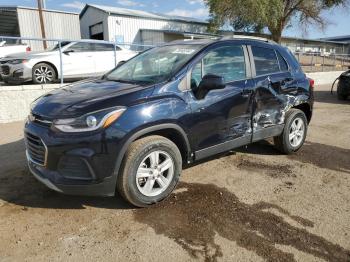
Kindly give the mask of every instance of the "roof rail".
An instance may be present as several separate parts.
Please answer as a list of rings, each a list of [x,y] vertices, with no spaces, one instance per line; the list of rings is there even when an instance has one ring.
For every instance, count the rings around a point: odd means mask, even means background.
[[[220,40],[224,40],[241,39],[246,39],[257,40],[267,42],[275,43],[274,41],[267,38],[254,36],[240,35],[234,35],[236,34],[229,36],[222,36],[224,37],[220,38]]]

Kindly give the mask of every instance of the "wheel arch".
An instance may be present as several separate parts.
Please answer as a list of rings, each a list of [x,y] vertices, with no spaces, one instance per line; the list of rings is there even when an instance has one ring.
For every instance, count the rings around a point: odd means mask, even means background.
[[[310,123],[312,115],[312,113],[311,106],[307,103],[303,103],[296,105],[291,108],[293,108],[298,109],[302,111],[303,111],[306,116],[308,123]]]
[[[118,155],[113,175],[114,175],[115,183],[120,172],[120,170],[125,154],[131,143],[139,139],[152,135],[159,135],[167,138],[176,144],[179,149],[183,159],[186,164],[191,158],[191,149],[189,141],[185,131],[177,124],[170,123],[168,124],[161,124],[149,127],[144,128],[136,132],[129,137],[124,144]]]
[[[34,67],[38,65],[39,64],[46,64],[50,65],[55,71],[56,77],[57,80],[59,77],[58,70],[56,66],[51,62],[45,61],[41,61],[39,62],[38,62],[34,65],[32,69],[32,73],[33,73]]]

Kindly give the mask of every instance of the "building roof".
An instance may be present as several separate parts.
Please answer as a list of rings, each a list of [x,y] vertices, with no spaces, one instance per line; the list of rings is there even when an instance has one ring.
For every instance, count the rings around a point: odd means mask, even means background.
[[[337,36],[333,37],[321,38],[321,40],[333,41],[342,42],[350,43],[350,35],[344,35],[342,36]]]
[[[208,33],[192,32],[188,31],[184,31],[165,29],[140,29],[141,31],[148,32],[158,32],[172,34],[187,36],[196,36],[200,37],[200,36],[208,38],[209,37],[221,37],[221,35]]]
[[[23,9],[34,10],[38,10],[38,8],[31,7],[17,6],[11,6],[3,5],[5,6],[0,6],[0,10],[15,11],[18,9]],[[50,12],[61,13],[68,14],[79,15],[79,13],[63,11],[50,9],[42,9],[43,11]]]
[[[81,10],[80,17],[82,17],[83,16],[87,9],[87,8],[92,7],[107,13],[109,14],[127,16],[144,18],[162,20],[175,21],[192,23],[196,23],[206,25],[208,24],[208,22],[198,19],[187,17],[177,16],[173,16],[162,14],[150,12],[148,12],[140,10],[129,9],[116,7],[100,5],[90,4],[86,4],[82,11]]]

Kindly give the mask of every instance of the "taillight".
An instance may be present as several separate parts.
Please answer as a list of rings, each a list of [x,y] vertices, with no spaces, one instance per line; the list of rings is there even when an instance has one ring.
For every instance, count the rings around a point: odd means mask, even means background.
[[[313,89],[314,89],[314,87],[315,81],[313,79],[309,78],[310,88]]]
[[[26,49],[26,52],[30,52],[31,50],[32,49],[28,46]]]

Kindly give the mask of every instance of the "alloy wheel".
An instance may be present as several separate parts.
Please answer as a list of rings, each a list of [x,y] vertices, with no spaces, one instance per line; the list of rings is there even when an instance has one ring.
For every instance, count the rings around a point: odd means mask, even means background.
[[[161,151],[153,151],[145,157],[139,166],[137,171],[136,178],[136,182],[138,190],[144,195],[148,197],[152,197],[157,196],[166,190],[169,186],[173,178],[174,174],[174,164],[173,160],[167,152]]]
[[[290,144],[294,147],[299,147],[302,142],[304,137],[305,129],[305,125],[303,119],[299,118],[294,119],[294,120],[290,128],[289,134],[289,138]]]
[[[37,82],[42,83],[52,82],[54,77],[54,73],[51,69],[46,66],[40,66],[40,67],[35,69],[34,74],[35,80],[36,78]]]

